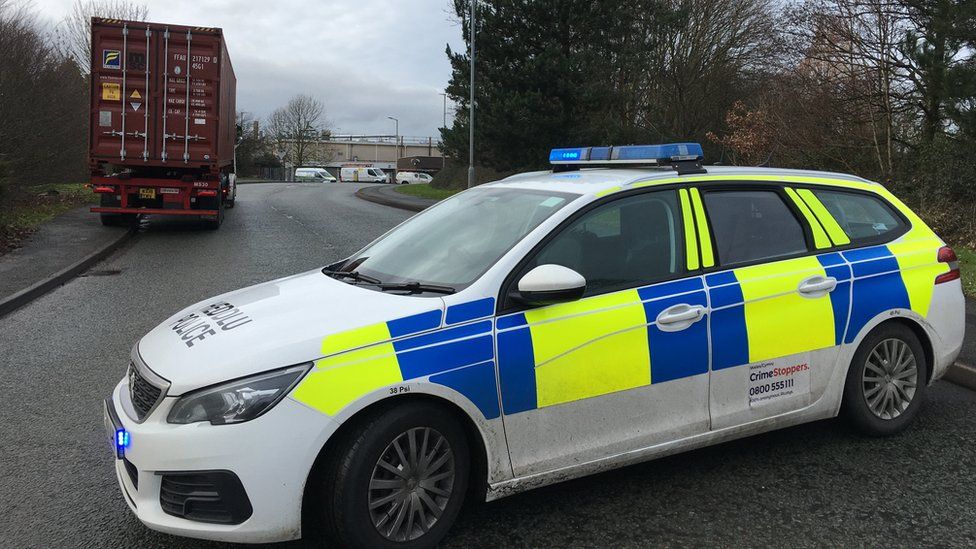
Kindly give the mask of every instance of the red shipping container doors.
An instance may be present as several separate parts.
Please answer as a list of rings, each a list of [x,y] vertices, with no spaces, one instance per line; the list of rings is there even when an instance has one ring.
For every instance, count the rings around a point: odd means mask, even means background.
[[[234,126],[234,87],[236,83],[220,30],[129,22],[94,20],[92,28],[92,128],[90,156],[93,162],[103,162],[130,167],[149,166],[201,169],[212,172],[232,163]],[[226,111],[230,118],[221,119]],[[222,83],[222,72],[228,77]]]

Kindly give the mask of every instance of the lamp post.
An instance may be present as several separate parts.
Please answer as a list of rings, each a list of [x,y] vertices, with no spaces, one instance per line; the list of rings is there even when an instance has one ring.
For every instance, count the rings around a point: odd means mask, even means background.
[[[445,93],[440,93],[440,94],[443,98],[443,120],[442,127],[446,129],[446,109],[447,111],[446,98],[447,94]]]
[[[399,142],[398,119],[391,116],[386,117],[395,122],[395,145],[394,166],[394,170],[396,167],[399,156]]]
[[[474,185],[474,132],[475,90],[474,86],[475,82],[475,0],[470,0],[469,33],[469,37],[470,49],[469,53],[470,61],[470,90],[469,113],[469,163],[467,187],[471,189]]]

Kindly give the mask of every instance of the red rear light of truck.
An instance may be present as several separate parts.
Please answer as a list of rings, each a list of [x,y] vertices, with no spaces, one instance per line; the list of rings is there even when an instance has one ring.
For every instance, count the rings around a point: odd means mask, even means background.
[[[943,246],[938,252],[937,259],[939,263],[947,263],[950,269],[948,272],[938,275],[935,280],[935,284],[939,284],[959,279],[961,275],[958,259],[954,251],[949,246]]]
[[[96,186],[92,188],[95,193],[110,194],[115,192],[115,188],[110,186]]]
[[[217,191],[215,190],[200,190],[196,193],[198,197],[216,197],[217,195]]]

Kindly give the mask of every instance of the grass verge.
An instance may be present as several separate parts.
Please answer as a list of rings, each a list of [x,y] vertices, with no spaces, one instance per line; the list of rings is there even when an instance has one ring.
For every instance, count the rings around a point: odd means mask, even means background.
[[[963,290],[965,294],[970,297],[976,297],[976,251],[962,246],[952,247],[956,253],[960,263]]]
[[[409,184],[407,185],[399,185],[394,189],[400,193],[420,198],[438,200],[442,200],[451,196],[465,189],[440,189],[431,187],[430,184]]]
[[[82,183],[63,183],[61,184],[48,184],[33,186],[22,189],[9,199],[0,214],[0,255],[15,249],[42,223],[60,214],[82,205],[94,203],[97,196]]]

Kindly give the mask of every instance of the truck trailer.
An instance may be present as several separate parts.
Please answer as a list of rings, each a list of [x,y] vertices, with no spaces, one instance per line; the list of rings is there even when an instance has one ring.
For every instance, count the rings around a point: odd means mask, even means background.
[[[200,216],[211,229],[221,226],[224,209],[233,207],[236,196],[234,149],[236,140],[236,79],[221,29],[95,18],[92,22],[89,158],[92,190],[100,196],[100,205],[92,208],[106,225],[130,224],[143,214]]]

